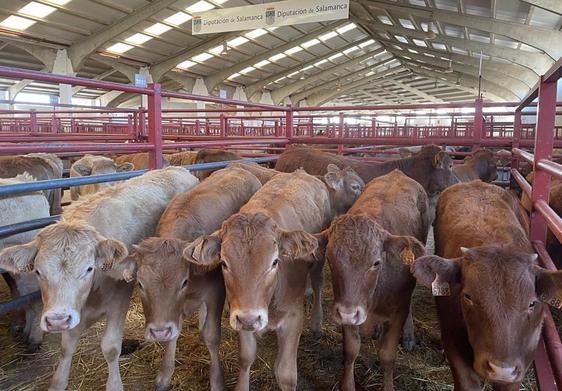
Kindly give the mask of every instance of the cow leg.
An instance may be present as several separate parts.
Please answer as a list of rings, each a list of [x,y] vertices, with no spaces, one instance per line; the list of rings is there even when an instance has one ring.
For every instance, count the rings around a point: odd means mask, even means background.
[[[177,338],[167,342],[165,348],[164,356],[159,369],[156,380],[155,387],[155,391],[163,391],[168,390],[175,367],[175,355],[177,340]]]
[[[38,351],[42,343],[43,339],[43,331],[40,326],[41,314],[41,309],[42,303],[39,301],[32,304],[26,312],[26,324],[27,352],[32,353]]]
[[[119,359],[122,345],[124,324],[127,311],[128,300],[125,300],[121,303],[116,303],[116,308],[107,313],[107,322],[101,343],[101,347],[103,354],[108,366],[108,379],[106,385],[106,391],[122,391],[123,389],[119,368]]]
[[[75,353],[82,329],[80,324],[73,329],[62,333],[61,342],[62,352],[62,356],[50,384],[49,391],[62,391],[66,390],[68,384],[68,380],[70,372],[73,354]]]
[[[356,359],[359,354],[361,343],[358,326],[342,326],[343,340],[344,365],[343,374],[340,383],[340,389],[343,391],[355,391],[354,368],[354,364]]]
[[[404,325],[404,322],[407,316],[407,312],[405,310],[404,312],[392,318],[389,322],[385,324],[384,333],[378,354],[383,373],[383,391],[394,391],[393,377],[396,355],[402,329]]]
[[[210,353],[210,387],[211,391],[220,390],[224,389],[224,376],[222,366],[220,361],[219,348],[221,337],[221,316],[224,304],[224,292],[221,294],[214,295],[210,300],[203,304],[206,308],[206,314],[204,322],[201,328],[201,335]]]
[[[519,391],[521,386],[521,382],[517,383],[507,384],[493,384],[493,391]]]
[[[239,331],[239,376],[235,391],[245,391],[249,390],[249,381],[250,369],[256,357],[256,341],[255,336],[252,332],[244,331]]]
[[[8,316],[10,320],[10,332],[15,336],[19,335],[22,331],[25,331],[26,319],[26,312],[22,307],[17,309],[9,312]],[[20,294],[17,287],[17,283],[14,277],[5,271],[2,275],[10,291],[11,299],[19,298]]]
[[[317,338],[321,337],[322,333],[321,328],[323,316],[322,301],[321,295],[324,282],[324,262],[319,260],[314,263],[314,264],[310,272],[310,277],[313,294],[313,303],[311,313],[311,330],[314,337]]]
[[[274,367],[276,379],[281,390],[284,391],[291,391],[296,390],[297,382],[297,354],[300,337],[302,331],[303,319],[302,310],[296,313],[287,315],[277,330],[278,350]]]
[[[414,349],[416,340],[415,339],[415,331],[413,319],[412,308],[412,304],[410,303],[409,313],[404,325],[402,333],[402,346],[405,351],[411,351]]]

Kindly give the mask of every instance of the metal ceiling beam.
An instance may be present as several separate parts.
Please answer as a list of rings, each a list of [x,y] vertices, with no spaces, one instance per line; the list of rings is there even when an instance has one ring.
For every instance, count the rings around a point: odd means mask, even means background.
[[[443,35],[439,35],[430,41],[446,45],[451,45],[466,50],[478,52],[481,50],[485,54],[489,56],[498,57],[526,67],[533,71],[539,76],[545,73],[553,63],[552,59],[547,55],[543,53],[534,53],[487,43],[473,41],[460,38],[456,38]],[[408,29],[400,27],[391,26],[360,18],[353,18],[356,22],[378,31],[410,37],[424,40],[428,39],[427,34],[422,31]]]
[[[483,60],[483,69],[489,69],[498,72],[503,72],[525,83],[530,88],[534,86],[538,79],[536,74],[527,68],[517,64],[502,63],[489,60]],[[378,41],[391,45],[397,45],[404,48],[415,50],[419,52],[428,53],[438,57],[445,57],[457,63],[469,65],[469,66],[479,68],[479,59],[464,54],[454,53],[445,53],[445,52],[421,46],[406,44],[399,42],[382,39]]]
[[[93,53],[104,44],[112,39],[130,29],[141,22],[162,10],[174,4],[178,0],[154,0],[143,7],[136,10],[109,26],[104,27],[99,31],[75,43],[68,49],[69,57],[76,72],[79,69],[87,57]]]
[[[192,91],[195,83],[195,79],[184,74],[179,72],[171,71],[166,74],[166,78],[167,77],[175,81],[180,84],[183,88],[189,91]]]
[[[562,2],[559,0],[522,0],[522,1],[534,6],[541,8],[545,10],[553,12],[562,15]]]
[[[335,54],[346,50],[359,45],[370,40],[374,39],[370,37],[352,43],[340,48],[334,49],[326,54],[322,56],[316,57],[309,61],[302,63],[298,65],[274,74],[266,78],[246,86],[246,93],[249,98],[258,92],[264,87],[273,82],[279,79],[287,76],[302,69],[315,64],[320,61],[325,60],[331,57]]]
[[[138,68],[133,66],[122,63],[112,58],[99,55],[96,55],[91,58],[96,61],[104,64],[111,67],[126,76],[128,80],[133,83],[135,78],[134,74],[138,72]]]
[[[355,72],[347,74],[336,79],[305,90],[299,93],[290,96],[291,100],[297,102],[307,97],[323,90],[328,89],[339,88],[349,82],[349,80],[358,77],[364,77],[362,76],[371,71],[374,72],[378,67],[383,66],[394,59],[387,59],[378,63]]]
[[[272,99],[275,104],[279,104],[285,97],[289,96],[293,93],[310,84],[341,71],[346,71],[346,68],[360,64],[361,62],[374,57],[385,52],[385,48],[379,48],[377,49],[330,68],[305,77],[304,79],[295,81],[295,82],[282,87],[271,92]]]
[[[150,68],[150,72],[155,82],[160,81],[165,74],[176,67],[180,63],[191,58],[196,55],[209,50],[210,49],[220,45],[227,41],[240,35],[240,32],[232,32],[217,36],[209,40],[206,40],[199,45],[189,48],[187,48],[161,62],[151,66]]]
[[[488,69],[482,69],[482,79],[508,92],[517,100],[522,99],[529,90],[530,88],[522,82],[506,73],[499,72]],[[395,49],[389,49],[389,51],[402,60],[407,60],[405,57],[407,56],[421,64],[423,63],[431,65],[436,67],[440,70],[444,70],[448,68],[449,62],[441,59],[429,57],[422,55],[402,51]],[[478,68],[469,66],[452,63],[452,67],[453,71],[473,77],[478,78]],[[496,83],[495,81],[506,81],[501,85]]]
[[[211,91],[219,84],[233,74],[238,73],[246,68],[254,65],[259,62],[267,59],[275,55],[286,51],[313,39],[318,37],[320,35],[330,32],[344,24],[349,22],[345,20],[343,21],[339,21],[313,31],[299,38],[290,41],[286,43],[254,56],[233,66],[216,73],[210,75],[205,78],[205,82],[209,91]]]
[[[429,70],[420,67],[420,63],[403,61],[403,65],[413,72],[420,75],[438,80],[439,83],[448,84],[455,88],[469,92],[475,97],[477,96],[478,86],[478,79],[467,75],[457,74],[447,74]],[[485,97],[495,101],[511,101],[516,100],[508,90],[508,94],[505,93],[505,88],[498,91],[485,80],[482,80],[482,92]]]
[[[423,7],[388,1],[378,0],[354,0],[368,7],[373,7],[398,13],[404,15],[411,15],[432,20],[475,29],[490,33],[502,35],[521,42],[545,52],[555,61],[562,56],[562,32],[560,31],[516,23],[485,17],[466,14],[434,8],[430,9]]]
[[[16,47],[30,54],[34,57],[40,61],[45,65],[46,71],[51,72],[54,66],[56,55],[56,50],[35,45],[21,42],[13,41],[8,41],[9,45]]]
[[[306,96],[307,101],[310,106],[316,106],[324,103],[337,96],[343,95],[345,92],[357,89],[358,88],[363,87],[368,84],[370,85],[383,83],[388,81],[385,77],[391,74],[403,71],[403,67],[395,67],[359,80],[347,84],[338,89],[334,88],[327,91],[323,91]],[[298,101],[293,101],[294,105],[298,103]]]
[[[92,78],[95,80],[102,80],[118,71],[115,69],[111,69],[107,71]],[[72,87],[72,94],[73,96],[78,93],[82,90],[86,88],[87,87],[79,86],[74,86],[76,87]]]
[[[389,82],[405,90],[415,94],[420,97],[424,99],[428,100],[434,103],[440,103],[444,102],[443,100],[436,97],[426,92],[411,86],[395,79],[390,79]]]

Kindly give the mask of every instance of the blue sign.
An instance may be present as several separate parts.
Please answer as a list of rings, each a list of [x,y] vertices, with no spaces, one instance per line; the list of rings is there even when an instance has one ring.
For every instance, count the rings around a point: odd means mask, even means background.
[[[55,105],[59,104],[59,96],[54,95],[50,95],[49,98],[49,104],[51,105]]]
[[[147,86],[147,80],[145,75],[139,73],[135,73],[134,78],[134,85],[138,87],[146,88]]]
[[[219,92],[219,97],[222,99],[226,99],[227,97],[227,91],[222,89],[220,89]]]

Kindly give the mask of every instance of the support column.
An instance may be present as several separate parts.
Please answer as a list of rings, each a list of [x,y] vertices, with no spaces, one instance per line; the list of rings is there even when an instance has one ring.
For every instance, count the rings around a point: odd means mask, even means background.
[[[141,67],[138,72],[138,73],[142,75],[146,78],[147,84],[149,84],[153,83],[153,79],[150,73],[150,71],[148,67]],[[148,107],[148,96],[145,95],[141,95],[141,107]]]
[[[68,76],[75,76],[73,69],[72,64],[68,56],[66,49],[57,50],[52,73]],[[65,84],[59,84],[59,104],[72,104],[72,86]]]
[[[475,152],[480,149],[480,144],[482,137],[484,133],[483,120],[483,98],[477,98],[475,102],[474,124],[474,128],[473,133],[474,143],[472,147],[472,152]]]
[[[208,96],[210,95],[207,87],[203,79],[201,78],[197,78],[194,83],[192,93],[197,95]],[[206,102],[196,101],[196,108],[202,110],[206,108]],[[204,112],[203,115],[204,117]]]
[[[162,168],[162,137],[161,128],[162,124],[161,117],[161,85],[157,83],[155,84],[149,84],[149,88],[153,89],[153,94],[148,96],[148,142],[154,145],[154,149],[149,152],[149,169],[157,169]]]
[[[514,115],[514,128],[513,133],[512,148],[519,148],[520,144],[521,134],[521,119],[522,115],[521,111],[516,111]],[[519,169],[519,159],[516,158],[514,154],[512,154],[511,168]]]
[[[10,100],[10,95],[8,90],[0,90],[0,100]],[[0,109],[5,110],[9,110],[14,108],[8,103],[1,103],[0,105]]]

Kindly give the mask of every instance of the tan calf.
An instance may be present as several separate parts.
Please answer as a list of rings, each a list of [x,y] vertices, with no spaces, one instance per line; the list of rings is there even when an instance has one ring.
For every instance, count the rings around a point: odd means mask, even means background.
[[[197,184],[197,179],[183,169],[169,168],[154,171],[86,197],[64,212],[62,221],[41,230],[35,239],[28,244],[10,247],[0,252],[0,266],[14,273],[34,272],[38,278],[43,304],[41,328],[49,332],[62,332],[62,357],[51,383],[50,390],[62,391],[67,388],[72,356],[76,349],[81,333],[102,317],[106,317],[107,324],[101,343],[102,351],[108,365],[109,373],[106,390],[122,390],[118,359],[120,354],[124,322],[133,286],[121,280],[122,271],[115,267],[127,256],[127,247],[153,234],[155,227],[164,208],[176,193],[185,191]]]
[[[504,391],[518,391],[536,350],[542,327],[544,305],[541,301],[550,302],[562,299],[562,271],[554,272],[538,267],[536,263],[537,255],[532,253],[532,248],[520,219],[518,202],[512,194],[501,188],[478,181],[454,185],[440,196],[435,227],[436,251],[438,255],[421,257],[412,264],[412,271],[420,283],[434,288],[439,319],[443,346],[453,374],[456,390],[482,390],[481,378],[493,383],[494,389]]]
[[[211,267],[220,264],[225,282],[228,302],[230,307],[230,326],[239,332],[240,342],[239,358],[240,366],[236,390],[248,390],[250,367],[255,359],[256,345],[254,333],[263,331],[267,328],[276,331],[278,339],[278,352],[274,368],[278,385],[284,390],[295,390],[297,382],[297,350],[303,323],[303,299],[308,274],[311,270],[312,256],[317,246],[317,241],[309,232],[317,232],[325,228],[337,212],[347,209],[361,192],[364,183],[354,172],[330,167],[329,172],[321,179],[312,176],[301,170],[291,174],[278,174],[265,184],[238,213],[229,218],[218,232],[198,239],[184,250],[184,257],[198,265]]]
[[[360,346],[359,327],[366,334],[372,334],[373,325],[382,324],[384,331],[378,354],[383,372],[383,390],[388,391],[393,390],[393,371],[400,334],[404,327],[403,345],[410,351],[414,344],[414,329],[411,314],[407,323],[412,293],[415,286],[415,280],[409,271],[409,263],[425,253],[424,246],[429,227],[428,198],[420,184],[396,169],[391,173],[374,179],[368,183],[360,197],[346,214],[336,218],[329,229],[317,235],[321,249],[326,248],[325,255],[331,269],[334,297],[334,320],[343,326],[344,358],[344,371],[340,384],[341,390],[355,390],[354,365]]]
[[[461,182],[466,182],[478,179],[487,182],[491,182],[495,180],[497,176],[497,161],[493,151],[483,149],[474,153],[472,157],[466,157],[464,164],[453,166],[453,172]]]
[[[196,309],[200,307],[200,330],[202,338],[209,350],[211,359],[210,382],[211,390],[221,390],[224,386],[223,374],[218,352],[221,333],[220,323],[224,302],[224,283],[220,269],[209,270],[185,261],[182,256],[183,249],[201,235],[210,234],[219,229],[223,221],[238,211],[261,186],[257,178],[252,174],[240,168],[231,167],[217,171],[199,185],[187,192],[177,195],[167,207],[160,220],[156,234],[162,238],[150,238],[135,246],[134,263],[129,265],[127,273],[133,277],[135,269],[146,320],[145,338],[149,341],[157,341],[166,343],[166,350],[156,381],[156,390],[168,389],[175,365],[175,351],[177,339],[181,331],[183,319],[191,316]]]

